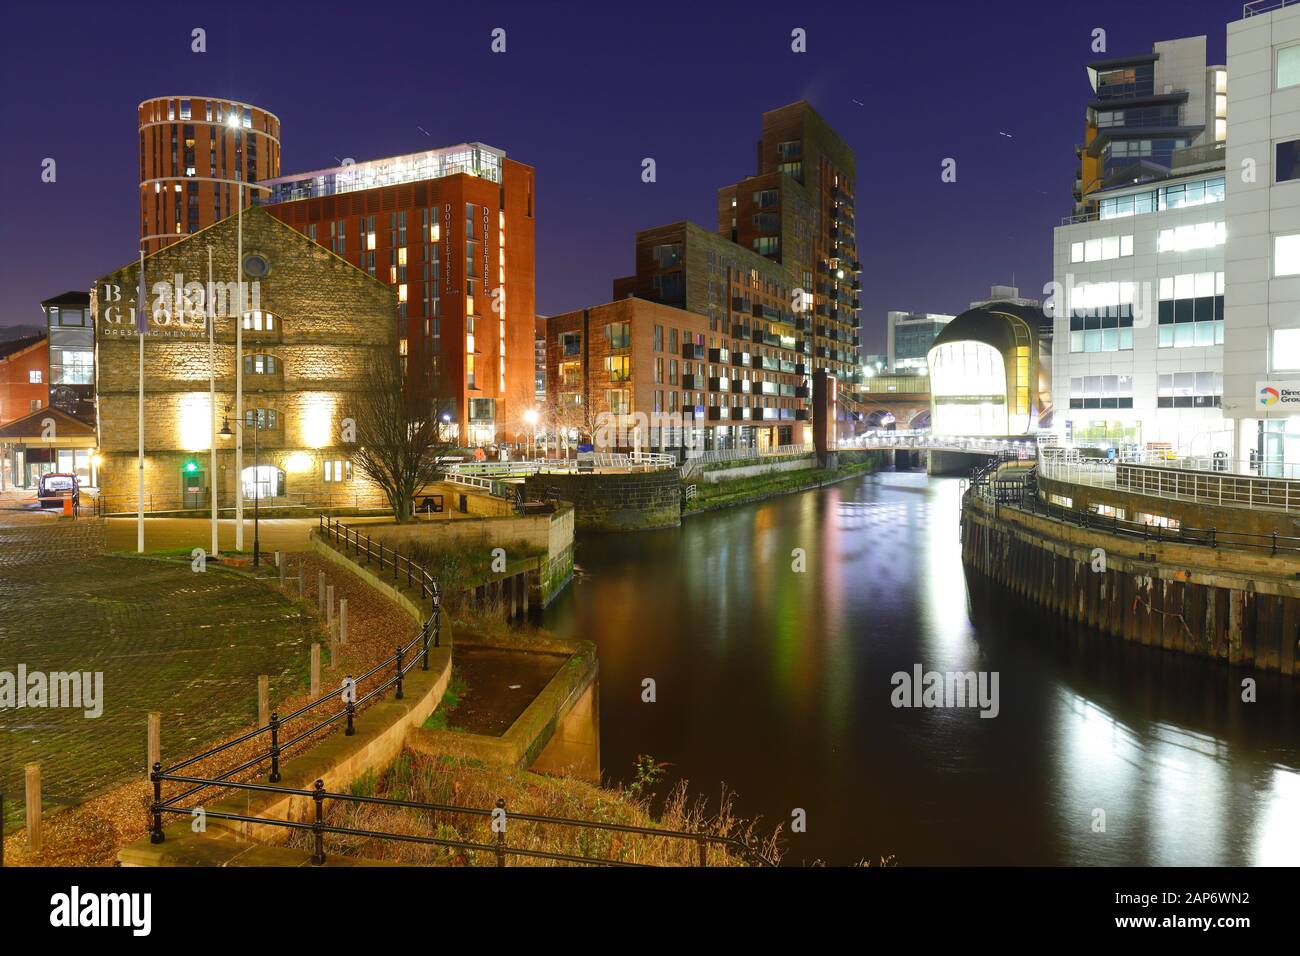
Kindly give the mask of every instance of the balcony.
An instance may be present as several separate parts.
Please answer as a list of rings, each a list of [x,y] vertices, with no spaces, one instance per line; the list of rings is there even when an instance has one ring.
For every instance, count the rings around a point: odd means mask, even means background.
[[[691,391],[698,390],[701,386],[697,380],[698,376],[691,374],[682,375],[681,381],[683,390]]]
[[[748,379],[731,379],[731,389],[733,393],[748,394],[751,392],[752,382]]]
[[[733,420],[749,420],[751,417],[751,409],[747,406],[740,406],[742,407],[737,407],[732,410],[732,416]]]
[[[810,419],[811,415],[810,410],[806,408],[798,408],[794,410],[794,418],[798,421],[806,421]]]
[[[804,399],[809,399],[811,389],[807,386],[796,386],[794,389],[794,397]]]
[[[712,364],[730,364],[730,353],[728,349],[720,347],[708,348],[708,362]]]
[[[708,378],[708,390],[712,392],[724,392],[730,390],[730,378],[719,376]]]
[[[731,363],[733,366],[747,368],[751,366],[751,354],[748,352],[733,352],[731,355]]]
[[[732,301],[731,308],[733,312],[745,313],[749,313],[751,308],[750,300],[746,298],[738,296],[733,296]]]
[[[809,366],[803,363],[796,363],[793,370],[795,375],[805,376],[809,374]]]
[[[687,360],[698,361],[703,361],[705,357],[705,348],[703,344],[685,343],[682,349],[682,357]]]
[[[730,409],[726,406],[710,406],[707,410],[707,418],[711,421],[727,420],[730,416]]]
[[[748,339],[750,335],[750,326],[743,324],[736,323],[731,326],[731,337],[739,339]]]

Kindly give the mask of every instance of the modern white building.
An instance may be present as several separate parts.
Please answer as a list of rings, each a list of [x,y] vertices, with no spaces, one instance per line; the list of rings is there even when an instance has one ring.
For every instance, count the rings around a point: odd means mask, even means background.
[[[1117,138],[1115,131],[1149,127],[1146,136],[1176,135],[1171,152],[1125,165],[1108,158],[1105,181],[1087,192],[1088,211],[1065,220],[1054,232],[1054,281],[1046,307],[1053,320],[1052,377],[1053,429],[1066,441],[1146,448],[1169,448],[1183,454],[1208,456],[1233,449],[1232,429],[1223,416],[1225,241],[1231,230],[1225,222],[1224,144],[1227,107],[1213,99],[1226,94],[1228,68],[1206,65],[1204,36],[1156,44],[1154,53],[1135,57],[1131,68],[1120,58],[1089,66],[1089,76],[1098,97],[1089,104],[1089,127],[1101,124],[1107,144],[1098,154],[1105,160],[1116,145],[1135,141]]]
[[[1228,70],[1233,74],[1228,103],[1234,121],[1226,159],[1227,179],[1226,226],[1229,238],[1225,267],[1224,412],[1234,429],[1236,457],[1259,456],[1267,473],[1280,474],[1280,465],[1300,465],[1300,391],[1300,358],[1300,4],[1271,0],[1267,3],[1246,3],[1243,18],[1227,25]]]

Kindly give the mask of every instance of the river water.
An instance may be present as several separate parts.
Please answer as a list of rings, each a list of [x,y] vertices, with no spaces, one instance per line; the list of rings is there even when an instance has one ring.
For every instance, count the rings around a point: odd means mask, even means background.
[[[821,489],[689,518],[679,530],[579,538],[576,562],[584,572],[545,613],[545,625],[562,636],[596,640],[601,666],[601,760],[607,779],[626,782],[638,753],[670,763],[668,783],[685,778],[694,791],[713,799],[725,783],[742,814],[786,827],[785,862],[845,864],[891,857],[900,865],[1199,865],[1300,863],[1300,693],[1292,680],[1260,673],[1255,703],[1240,700],[1244,671],[1067,627],[1037,608],[965,576],[960,557],[958,480],[884,471]],[[895,674],[922,671],[997,673],[997,715],[974,707],[896,707]],[[794,811],[802,809],[806,831],[790,833]],[[653,679],[655,702],[643,701],[644,679]]]

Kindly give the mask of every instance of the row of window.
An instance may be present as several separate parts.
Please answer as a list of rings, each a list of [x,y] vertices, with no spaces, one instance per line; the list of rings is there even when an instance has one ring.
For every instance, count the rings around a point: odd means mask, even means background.
[[[1130,216],[1164,210],[1196,206],[1225,201],[1225,178],[1217,177],[1210,179],[1165,186],[1158,189],[1124,196],[1101,199],[1099,205],[1099,218],[1103,220]]]
[[[1220,373],[1209,371],[1164,373],[1157,376],[1157,408],[1209,408],[1222,406],[1223,378]],[[1075,409],[1133,409],[1133,379],[1131,375],[1091,375],[1070,378],[1070,408]]]

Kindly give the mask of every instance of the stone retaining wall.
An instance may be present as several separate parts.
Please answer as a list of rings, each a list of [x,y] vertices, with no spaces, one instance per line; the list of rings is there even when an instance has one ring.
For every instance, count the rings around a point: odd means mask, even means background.
[[[525,483],[528,498],[560,499],[574,504],[576,529],[580,531],[626,531],[673,527],[680,525],[681,496],[679,472],[673,468],[656,471],[627,473],[543,474],[529,476]]]

